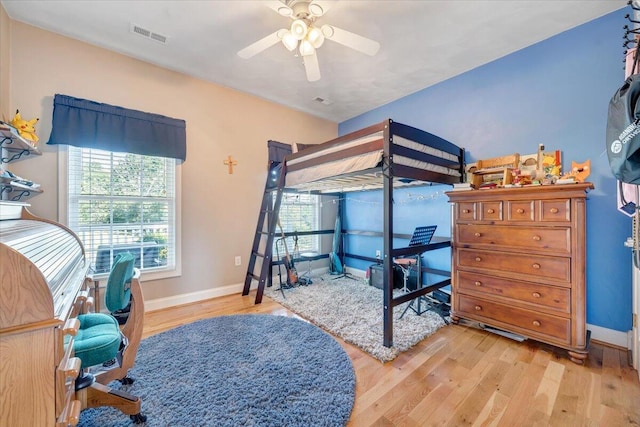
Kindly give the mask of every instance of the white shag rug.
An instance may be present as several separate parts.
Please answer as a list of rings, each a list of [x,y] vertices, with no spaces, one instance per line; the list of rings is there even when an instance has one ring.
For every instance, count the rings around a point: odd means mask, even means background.
[[[279,284],[274,280],[273,286],[266,288],[264,294],[306,319],[350,343],[355,345],[383,362],[392,361],[400,352],[405,351],[423,339],[429,336],[445,324],[442,318],[433,311],[426,312],[419,316],[410,308],[400,320],[401,315],[409,302],[394,307],[393,338],[393,347],[383,346],[383,290],[367,284],[363,279],[335,278],[327,274],[321,278],[313,278],[312,285],[298,286],[284,290],[284,299]]]

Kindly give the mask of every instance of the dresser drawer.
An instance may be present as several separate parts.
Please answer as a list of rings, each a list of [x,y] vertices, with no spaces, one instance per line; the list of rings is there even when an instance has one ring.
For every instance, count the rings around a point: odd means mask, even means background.
[[[502,221],[503,217],[503,205],[502,201],[483,201],[479,203],[480,209],[479,215],[479,219],[485,221]],[[489,190],[482,190],[485,191],[491,191]]]
[[[570,228],[544,228],[520,225],[516,226],[490,225],[474,224],[459,224],[456,228],[456,234],[455,238],[458,243],[462,245],[489,245],[519,248],[524,250],[545,251],[569,255],[571,251],[571,238]]]
[[[457,314],[479,321],[488,321],[488,324],[492,320],[515,326],[523,331],[519,331],[526,335],[529,331],[533,337],[549,337],[567,344],[570,342],[571,319],[533,311],[482,299],[462,294],[458,294]]]
[[[541,207],[540,212],[540,220],[546,222],[558,221],[563,222],[568,222],[571,220],[570,209],[570,199],[558,199],[556,200],[541,200],[540,203]]]
[[[513,299],[518,302],[528,303],[542,308],[556,311],[560,313],[569,314],[571,309],[570,304],[571,293],[569,288],[560,288],[512,280],[463,271],[457,271],[457,291],[463,293],[471,293],[481,297],[483,296],[490,299],[495,296]],[[533,305],[531,309],[536,309]]]
[[[458,220],[469,221],[476,220],[476,202],[460,202],[455,205],[457,211],[456,216]]]
[[[507,220],[516,222],[521,221],[531,222],[535,220],[535,202],[530,200],[525,200],[521,201],[507,201]]]
[[[457,261],[457,267],[464,268],[482,269],[487,272],[498,271],[508,273],[517,273],[522,275],[520,278],[527,280],[534,280],[538,278],[552,279],[554,284],[570,287],[571,283],[571,262],[569,258],[555,257],[530,254],[521,254],[492,251],[487,251],[468,249],[461,249],[456,249]]]

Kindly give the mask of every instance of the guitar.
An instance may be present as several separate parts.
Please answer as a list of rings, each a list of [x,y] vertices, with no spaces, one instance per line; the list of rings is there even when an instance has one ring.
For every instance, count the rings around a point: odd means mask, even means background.
[[[285,262],[284,262],[287,273],[287,283],[291,286],[295,285],[298,281],[298,274],[296,269],[292,258],[289,253],[285,235],[279,219],[278,220],[278,225],[281,231],[281,234],[284,245],[285,251]]]

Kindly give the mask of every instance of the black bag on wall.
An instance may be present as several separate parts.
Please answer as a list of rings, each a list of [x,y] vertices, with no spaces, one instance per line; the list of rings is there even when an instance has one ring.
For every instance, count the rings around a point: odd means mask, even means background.
[[[606,146],[609,162],[613,175],[622,182],[634,184],[640,184],[640,107],[638,103],[640,96],[640,74],[632,74],[616,92],[611,99],[609,103],[608,117],[606,135]],[[633,68],[634,72],[638,63],[638,55],[636,55]]]

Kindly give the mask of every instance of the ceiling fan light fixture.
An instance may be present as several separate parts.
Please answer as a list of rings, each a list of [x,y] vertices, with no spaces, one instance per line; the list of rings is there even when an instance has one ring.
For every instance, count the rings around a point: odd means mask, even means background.
[[[313,46],[316,49],[321,47],[323,43],[325,38],[321,31],[318,28],[314,27],[310,27],[306,38]]]
[[[302,20],[301,19],[297,19],[292,22],[291,27],[291,31],[290,31],[294,36],[296,39],[301,40],[305,37],[308,28],[306,23]]]
[[[314,2],[313,2],[308,5],[308,10],[311,15],[318,17],[322,16],[324,13],[324,11],[321,5]]]
[[[314,47],[309,40],[305,39],[300,42],[300,45],[299,50],[301,55],[304,56],[312,55],[316,52]]]
[[[334,34],[334,28],[329,25],[326,24],[321,27],[321,31],[325,38],[331,38]]]
[[[290,31],[286,31],[281,39],[282,39],[282,42],[286,48],[290,51],[291,51],[295,50],[298,44],[298,40]]]
[[[277,9],[277,12],[282,16],[287,17],[291,16],[293,12],[292,9],[286,6],[282,6]]]

